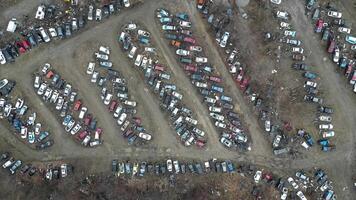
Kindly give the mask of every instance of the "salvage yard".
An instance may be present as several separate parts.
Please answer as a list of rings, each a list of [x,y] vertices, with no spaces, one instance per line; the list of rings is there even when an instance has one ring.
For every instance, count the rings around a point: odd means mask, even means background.
[[[75,32],[68,38],[51,37],[51,42],[42,44],[20,55],[15,62],[0,65],[0,79],[14,80],[16,84],[9,98],[14,106],[20,97],[30,109],[20,120],[27,121],[31,113],[37,112],[36,123],[27,125],[29,129],[41,122],[41,130],[48,130],[49,134],[45,141],[54,141],[46,148],[36,149],[37,142],[29,144],[30,138],[13,135],[14,129],[6,119],[0,119],[0,152],[12,152],[14,158],[38,165],[43,162],[70,163],[74,166],[73,178],[68,177],[57,184],[70,183],[72,188],[91,173],[99,185],[104,183],[122,184],[146,198],[160,191],[169,196],[171,191],[178,195],[174,198],[191,199],[187,195],[202,195],[202,190],[209,190],[209,199],[254,199],[260,194],[265,199],[282,199],[281,195],[288,195],[290,199],[303,192],[308,199],[319,198],[325,191],[334,190],[338,199],[351,199],[355,192],[353,184],[355,175],[354,137],[356,100],[351,86],[326,50],[326,46],[321,40],[321,35],[314,33],[315,23],[305,12],[305,1],[284,1],[279,5],[266,1],[252,1],[245,7],[238,7],[233,1],[216,1],[209,5],[209,15],[197,7],[196,1],[178,1],[146,0],[122,9],[96,22],[86,21],[87,26]],[[239,168],[223,175],[207,173],[201,176],[191,170],[192,176],[181,174],[175,167],[175,175],[135,177],[129,173],[123,177],[108,176],[112,161],[127,162],[154,163],[162,163],[169,171],[167,158],[184,163],[202,163],[213,158],[232,161],[235,166],[255,166],[246,177],[241,177]],[[44,96],[37,94],[42,82],[34,89],[34,81],[37,75],[54,90],[58,90],[60,98],[66,93],[66,84],[57,87],[52,78],[58,74],[77,93],[77,97],[63,97],[68,103],[68,110],[62,114],[62,105],[57,109],[51,98],[45,98],[48,88],[43,90]],[[352,0],[331,5],[343,10],[343,16],[352,24],[356,23],[353,17],[356,10],[351,8]],[[12,5],[11,10],[20,5],[21,11],[18,20],[27,14],[34,19],[35,7],[23,8],[23,2]],[[81,192],[72,195],[86,198],[87,193],[77,188],[94,188],[92,183],[82,183],[74,189]],[[315,178],[315,186],[311,184],[295,173],[302,170],[311,178]],[[164,31],[162,25],[183,26],[185,31]],[[289,20],[280,20],[276,11],[288,11]],[[88,3],[81,0],[81,11],[87,20]],[[93,196],[103,193],[103,185],[88,193]],[[296,70],[295,63],[306,63],[308,70]],[[90,122],[85,122],[90,115],[97,121],[97,126],[90,128]],[[7,32],[0,38],[2,46],[12,35]],[[207,68],[205,57],[214,69],[213,73],[204,73]],[[319,106],[333,108],[333,113],[321,112]],[[285,36],[285,30],[296,31],[296,37]],[[292,59],[293,55],[306,56],[305,60],[296,61]],[[323,103],[312,98],[308,103],[307,92],[314,98],[323,98]],[[244,190],[243,196],[228,195],[239,190]],[[300,40],[300,45],[290,45],[289,39]],[[137,52],[130,57],[132,46],[138,46]],[[149,187],[145,181],[154,180],[155,187]],[[125,40],[132,41],[130,48],[125,49]],[[281,26],[281,21],[289,23],[290,29]],[[42,71],[46,62],[51,66],[46,72]],[[104,192],[110,200],[116,193]],[[67,114],[73,116],[64,124],[63,120]],[[273,173],[273,183],[269,180],[268,172]],[[215,180],[213,185],[207,185],[202,182]],[[60,9],[71,7],[61,2]],[[198,80],[191,77],[195,75],[204,75]],[[144,64],[152,58],[153,66]],[[322,136],[333,131],[336,136]],[[185,38],[171,39],[175,34]],[[206,103],[208,97],[212,97],[213,103]],[[238,183],[237,188],[225,182]],[[179,24],[184,19],[192,24]],[[102,128],[102,133],[96,135],[97,128]],[[135,189],[143,184],[147,189]],[[79,129],[71,134],[77,123]],[[93,69],[89,70],[90,63],[95,63]],[[87,142],[83,142],[87,135],[91,136]],[[242,151],[233,151],[230,145]],[[0,22],[5,25],[10,18]],[[319,90],[313,94],[310,88]],[[82,104],[76,106],[79,98]],[[163,22],[172,18],[173,22]],[[44,165],[38,168],[51,168]],[[130,31],[132,25],[138,26]],[[295,179],[299,189],[293,183]],[[225,40],[226,32],[230,34]],[[109,63],[101,63],[104,59]],[[75,123],[70,122],[73,117]]]

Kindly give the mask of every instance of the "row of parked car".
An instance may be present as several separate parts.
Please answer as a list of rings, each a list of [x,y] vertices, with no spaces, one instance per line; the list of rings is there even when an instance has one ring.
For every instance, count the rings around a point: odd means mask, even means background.
[[[337,11],[333,8],[327,8],[326,12],[322,12],[324,9],[320,7],[315,8],[312,18],[315,23],[315,27],[314,29],[315,33],[321,34],[321,40],[327,42],[327,52],[331,54],[332,61],[338,65],[338,70],[344,73],[345,77],[353,87],[353,90],[356,94],[356,70],[355,66],[356,52],[356,36],[351,35],[351,25],[346,20],[342,18],[342,13]],[[327,16],[323,14],[327,12]]]
[[[288,137],[283,133],[286,131],[291,131],[292,129],[289,122],[272,122],[271,115],[272,115],[270,106],[265,105],[265,99],[268,97],[261,96],[258,91],[259,89],[250,84],[251,77],[248,73],[247,65],[241,62],[239,52],[239,48],[230,43],[232,34],[228,30],[231,28],[227,25],[232,18],[227,19],[224,13],[216,12],[210,12],[212,4],[207,1],[203,4],[197,3],[197,8],[205,17],[212,30],[213,30],[216,38],[217,45],[224,49],[226,56],[226,66],[237,86],[242,92],[245,95],[248,102],[252,104],[257,112],[261,125],[268,134],[267,135],[271,140],[271,146],[275,155],[282,155],[287,153],[291,150],[288,146]],[[291,47],[292,55],[299,55],[303,56],[304,50],[300,47],[301,43],[300,41],[294,38],[296,33],[293,31],[283,32],[283,38],[279,41],[292,45],[298,49]],[[287,22],[281,22],[281,27],[291,27]],[[266,33],[267,39],[272,37],[271,33]],[[281,15],[281,13],[277,11],[277,15]],[[281,128],[280,124],[284,124]]]
[[[109,47],[100,46],[99,51],[95,53],[95,57],[98,62],[89,62],[86,72],[87,76],[91,76],[90,82],[96,85],[101,88],[100,96],[102,100],[104,105],[107,106],[109,111],[117,121],[118,126],[119,126],[123,136],[128,139],[128,143],[131,144],[138,141],[137,137],[143,141],[149,141],[152,139],[152,135],[148,133],[141,123],[141,118],[135,116],[136,112],[137,101],[130,100],[128,89],[125,78],[122,75],[122,74],[112,68],[113,63],[109,61],[110,51]]]
[[[198,162],[190,163],[186,163],[176,160],[169,159],[163,163],[159,163],[135,162],[131,163],[130,161],[126,161],[120,162],[117,160],[112,160],[112,171],[115,175],[120,176],[124,175],[139,176],[143,176],[146,174],[154,174],[158,175],[173,174],[184,174],[189,173],[201,175],[213,172],[222,173],[235,173],[236,171],[235,165],[229,160],[223,161],[218,161],[215,159],[210,160],[203,163]]]
[[[40,96],[46,104],[53,106],[57,113],[62,119],[62,124],[66,133],[74,135],[77,140],[81,142],[82,145],[92,147],[102,144],[101,137],[103,132],[103,128],[97,128],[97,121],[94,119],[92,114],[88,112],[88,108],[83,105],[83,101],[78,98],[78,92],[73,88],[71,84],[61,77],[59,73],[55,71],[49,63],[45,63],[42,67],[39,73],[36,74],[34,78],[34,88],[38,96]]]
[[[42,26],[34,25],[26,30],[22,31],[22,37],[18,38],[14,41],[10,42],[4,47],[0,48],[0,64],[4,64],[14,62],[17,57],[38,46],[44,43],[49,43],[54,40],[69,38],[79,30],[85,27],[87,21],[101,21],[101,20],[117,13],[122,8],[127,8],[131,6],[129,0],[114,0],[116,1],[111,1],[111,3],[95,9],[93,5],[89,5],[87,14],[81,14],[77,16],[74,16],[65,22],[58,22],[56,26],[49,27],[47,28]],[[55,6],[51,5],[47,6],[42,3],[38,8],[36,12],[35,18],[42,21],[51,20],[54,16],[55,10]]]
[[[226,95],[224,87],[222,85],[222,78],[217,73],[212,65],[208,63],[208,58],[205,57],[201,46],[197,46],[196,41],[192,36],[193,34],[190,28],[192,26],[187,13],[178,13],[174,15],[170,14],[166,9],[158,9],[156,15],[162,25],[162,28],[165,32],[165,37],[170,40],[170,44],[174,47],[184,70],[191,80],[192,84],[197,88],[199,92],[203,97],[206,104],[209,110],[209,116],[214,121],[214,125],[221,131],[220,142],[225,146],[229,148],[237,148],[243,150],[249,150],[248,138],[245,131],[242,126],[239,115],[233,111],[233,101],[230,96]],[[221,38],[219,42],[221,47],[225,46],[229,37],[229,33],[227,31]],[[174,27],[168,30],[166,27]]]
[[[150,43],[150,32],[138,28],[136,24],[130,23],[125,26],[118,39],[125,51],[129,51],[128,57],[134,61],[134,66],[140,69],[144,74],[145,81],[154,92],[158,95],[161,101],[160,105],[162,109],[170,112],[170,121],[180,139],[185,146],[190,146],[194,144],[202,148],[206,143],[204,131],[197,127],[198,123],[194,116],[192,111],[182,103],[183,96],[179,91],[176,85],[169,82],[170,76],[165,66],[154,60],[156,55],[155,48],[148,46]],[[134,41],[138,41],[135,44]]]
[[[29,163],[24,165],[23,161],[15,159],[15,158],[11,156],[9,152],[3,152],[0,156],[0,162],[2,163],[2,167],[5,169],[9,169],[11,175],[14,175],[19,170],[21,175],[23,176],[27,175],[31,177],[33,176],[37,173],[44,173],[42,174],[45,179],[49,181],[53,179],[65,178],[66,177],[73,172],[73,167],[69,164],[64,163],[59,166],[48,165],[46,169],[42,169],[35,166]]]
[[[29,112],[30,108],[26,104],[23,98],[17,98],[15,103],[10,101],[15,100],[10,96],[6,96],[8,97],[0,98],[0,118],[6,118],[9,123],[15,130],[15,134],[25,141],[30,144],[35,144],[37,149],[43,149],[48,147],[53,144],[53,140],[49,139],[48,141],[49,135],[50,135],[48,131],[43,130],[42,125],[39,121],[37,117],[37,112]]]
[[[313,103],[319,105],[317,114],[318,126],[321,138],[318,142],[321,146],[322,151],[330,151],[336,147],[329,142],[329,138],[334,137],[335,133],[333,130],[333,125],[331,124],[332,118],[330,115],[333,113],[333,109],[325,106],[323,106],[323,99],[319,96],[318,84],[316,80],[319,76],[314,72],[310,71],[311,68],[312,67],[303,62],[297,62],[292,65],[292,68],[301,71],[303,76],[306,80],[305,81],[304,87],[307,94],[303,97],[306,102]],[[282,20],[280,23],[280,28],[285,32],[290,31],[294,32],[293,37],[297,36],[296,35],[296,31],[290,29],[290,24],[285,20],[289,20],[289,13],[282,11],[277,11],[276,14],[277,18]],[[300,143],[305,149],[309,149],[310,147],[314,145],[314,141],[310,134],[303,130],[297,131],[297,135],[305,140]],[[298,42],[292,43],[287,43],[295,48],[298,46],[298,49],[302,41],[296,40]],[[305,58],[301,59],[305,61]],[[304,52],[302,50],[300,53]],[[287,37],[287,41],[289,40]]]

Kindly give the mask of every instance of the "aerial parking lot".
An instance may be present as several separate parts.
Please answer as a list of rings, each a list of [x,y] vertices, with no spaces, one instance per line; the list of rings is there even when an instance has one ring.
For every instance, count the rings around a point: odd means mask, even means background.
[[[150,199],[155,198],[180,199],[353,199],[356,187],[354,132],[356,128],[356,65],[355,3],[348,0],[342,2],[269,0],[231,1],[116,0],[108,1],[75,0],[23,1],[5,1],[0,9],[0,132],[1,176],[0,187],[5,199],[36,199],[64,197],[70,199],[117,199]]]

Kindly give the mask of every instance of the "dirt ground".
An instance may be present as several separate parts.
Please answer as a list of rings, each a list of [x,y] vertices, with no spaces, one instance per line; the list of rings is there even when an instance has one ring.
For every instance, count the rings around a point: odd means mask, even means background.
[[[95,173],[106,172],[110,161],[115,158],[125,159],[130,158],[145,160],[172,157],[191,159],[208,159],[215,157],[234,160],[238,162],[246,161],[257,164],[292,173],[295,169],[318,167],[326,168],[329,172],[339,198],[348,200],[354,192],[351,181],[352,171],[354,164],[354,139],[353,132],[356,128],[354,111],[356,103],[341,74],[335,73],[335,66],[327,58],[326,62],[321,58],[327,56],[323,48],[315,48],[320,46],[319,40],[316,40],[309,20],[304,15],[304,1],[289,1],[282,4],[293,16],[301,16],[292,18],[293,25],[299,32],[307,51],[313,51],[308,59],[316,66],[316,70],[320,74],[328,104],[333,105],[337,111],[334,117],[338,132],[343,133],[335,142],[340,144],[337,151],[326,154],[315,154],[311,152],[308,158],[288,159],[277,158],[272,155],[270,143],[266,140],[254,114],[250,109],[240,91],[235,89],[235,85],[224,65],[224,59],[216,49],[215,38],[209,37],[209,31],[195,7],[195,1],[164,1],[158,0],[153,3],[144,3],[130,10],[125,10],[99,24],[89,24],[87,29],[67,40],[55,41],[48,45],[44,45],[18,58],[14,64],[1,66],[0,71],[1,78],[5,77],[17,81],[17,86],[26,92],[30,106],[47,118],[45,123],[53,133],[55,144],[50,149],[40,152],[32,150],[11,135],[8,129],[0,122],[0,150],[12,151],[17,157],[28,161],[35,160],[46,161],[64,159],[76,159],[83,160],[88,171]],[[229,92],[237,102],[237,106],[250,130],[253,143],[251,152],[240,154],[226,150],[217,140],[217,135],[207,115],[207,111],[200,103],[200,99],[182,70],[177,65],[175,57],[166,41],[161,40],[162,35],[154,17],[154,11],[160,7],[166,7],[175,10],[185,11],[189,13],[193,22],[195,35],[200,35],[198,39],[200,44],[204,39],[209,59],[217,66],[222,66],[218,70],[225,79]],[[123,25],[130,21],[138,21],[146,26],[151,33],[158,49],[164,53],[163,55],[176,80],[181,80],[176,83],[185,93],[190,95],[192,100],[187,102],[189,107],[194,108],[204,129],[208,131],[208,143],[206,149],[187,148],[178,143],[165,115],[160,109],[155,96],[145,86],[138,71],[132,70],[126,56],[121,50],[117,42],[117,33]],[[92,149],[84,148],[65,135],[60,123],[48,107],[44,105],[34,91],[32,85],[32,73],[45,62],[49,62],[68,80],[79,90],[89,108],[98,118],[101,125],[105,128],[103,137],[104,143],[100,147]],[[111,57],[115,68],[122,72],[127,80],[130,93],[138,103],[138,112],[147,128],[154,134],[154,141],[144,146],[129,146],[118,130],[114,120],[107,111],[99,98],[99,90],[91,87],[84,71],[89,61],[93,59],[92,55],[99,45],[105,45],[110,47],[112,51]],[[246,50],[245,58],[257,62],[264,49],[256,41],[260,39],[260,34],[252,34],[254,24],[239,17],[238,22],[245,31],[237,32]],[[291,122],[295,124],[310,125],[309,121],[312,116],[303,117],[298,111],[303,107],[297,104],[291,106]],[[267,59],[252,64],[263,67],[268,63]],[[283,66],[290,69],[290,63],[281,62]],[[278,81],[282,83],[291,78],[286,78]],[[295,74],[296,79],[300,78],[300,74]],[[302,109],[310,110],[315,109],[306,107]],[[266,67],[265,72],[269,72],[270,68]],[[27,12],[25,8],[21,13]],[[34,9],[29,7],[27,11]],[[282,72],[288,74],[288,70]],[[183,198],[187,196],[177,196]],[[194,193],[193,188],[190,192]]]

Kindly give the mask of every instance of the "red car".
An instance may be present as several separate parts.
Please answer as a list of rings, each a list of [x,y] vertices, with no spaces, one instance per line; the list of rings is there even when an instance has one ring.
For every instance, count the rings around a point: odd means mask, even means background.
[[[240,67],[240,71],[238,75],[236,76],[235,81],[240,84],[244,76],[244,72]]]
[[[103,129],[101,128],[97,128],[95,132],[95,138],[94,136],[95,140],[99,140],[101,136],[102,132],[103,134]]]
[[[350,61],[347,68],[345,72],[345,76],[348,77],[349,77],[352,71],[355,61]]]
[[[22,46],[27,50],[31,49],[30,43],[26,40],[23,40],[22,42]]]
[[[76,111],[78,111],[80,108],[82,104],[81,100],[77,100],[74,104],[73,110]]]
[[[245,77],[240,85],[240,89],[243,91],[245,91],[245,90],[249,84],[250,79],[248,78],[250,77]]]
[[[52,71],[48,71],[46,75],[47,80],[48,79],[50,79],[54,76],[54,72]]]
[[[91,124],[92,119],[92,115],[91,114],[87,114],[84,120],[84,124],[87,126],[89,126],[90,122]]]
[[[320,33],[321,32],[323,27],[323,23],[324,23],[322,19],[318,19],[316,23],[315,30],[316,33]]]
[[[196,145],[201,148],[203,148],[205,145],[206,143],[207,142],[199,139],[196,141]]]
[[[128,137],[133,134],[133,131],[130,129],[126,130],[124,133],[123,131],[123,136],[126,137]]]
[[[157,64],[156,64],[154,68],[154,70],[158,71],[162,71],[162,73],[165,69],[164,66]]]
[[[22,42],[18,41],[17,42],[16,40],[15,45],[18,50],[20,54],[22,54],[26,52],[26,48],[22,45]]]
[[[77,139],[79,140],[83,140],[88,134],[89,133],[85,130],[81,132],[79,132],[81,133],[77,135]]]
[[[186,65],[184,66],[184,70],[191,72],[195,73],[193,72],[197,72],[198,69],[197,66],[190,64],[191,65]]]
[[[220,77],[216,76],[211,76],[210,75],[209,80],[217,83],[221,83],[222,81],[222,79]]]
[[[332,39],[331,38],[330,43],[328,47],[328,51],[327,49],[328,53],[333,53],[334,52],[336,43],[334,39]]]
[[[138,117],[134,117],[132,118],[135,124],[140,125],[141,125],[142,120],[140,120],[142,119]]]
[[[193,38],[191,37],[184,37],[183,41],[188,43],[195,44],[196,42],[197,41]]]
[[[109,108],[109,112],[113,112],[116,108],[118,104],[119,103],[115,100],[112,100],[110,105]]]

